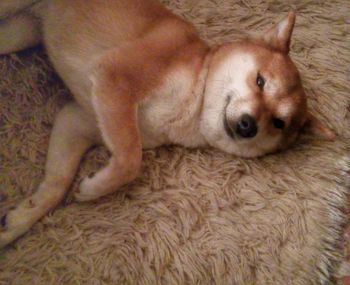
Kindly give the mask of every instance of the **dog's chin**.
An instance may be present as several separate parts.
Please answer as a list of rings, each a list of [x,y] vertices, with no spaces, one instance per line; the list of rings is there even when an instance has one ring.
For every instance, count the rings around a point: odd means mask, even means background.
[[[268,144],[259,134],[255,137],[251,138],[246,138],[242,137],[238,134],[224,121],[223,125],[223,129],[221,130],[221,134],[216,136],[215,140],[212,139],[210,144],[215,147],[227,153],[235,155],[239,157],[248,158],[254,158],[261,157],[265,155],[273,153],[278,151],[277,143],[272,141]]]
[[[232,154],[239,157],[246,158],[255,158],[263,156],[267,154],[268,154],[268,152],[264,152],[258,149],[250,147],[246,147],[242,144],[241,143],[238,147],[227,149],[221,149],[224,151],[230,154]]]
[[[233,130],[227,125],[225,127],[225,123],[216,124],[209,120],[203,120],[201,127],[201,132],[205,138],[207,143],[211,146],[220,150],[227,153],[232,154],[238,157],[249,158],[254,158],[263,156],[273,151],[261,148],[257,142],[259,138],[242,138]],[[220,128],[215,128],[215,124],[216,126],[220,125]]]
[[[236,155],[234,156],[245,158],[253,158],[260,157],[267,154],[269,152],[258,148],[255,145],[255,143],[252,143],[252,139],[243,139],[236,135],[232,139],[231,135],[227,134],[226,130],[222,130],[222,135],[215,138],[213,137],[208,141],[211,146],[229,154]]]

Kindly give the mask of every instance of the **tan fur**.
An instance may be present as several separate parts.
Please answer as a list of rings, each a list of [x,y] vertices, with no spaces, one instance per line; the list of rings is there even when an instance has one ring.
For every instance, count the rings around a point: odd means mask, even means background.
[[[211,145],[231,153],[249,157],[261,155],[279,150],[293,142],[307,118],[306,98],[302,89],[298,72],[288,56],[289,44],[295,18],[292,12],[265,41],[249,40],[238,43],[226,44],[211,49],[198,36],[193,26],[171,13],[155,1],[52,0],[41,2],[30,11],[42,20],[42,39],[50,59],[58,73],[71,91],[78,105],[67,106],[57,118],[49,150],[45,180],[33,198],[29,198],[9,213],[3,220],[6,230],[0,234],[0,246],[4,246],[25,232],[41,217],[60,202],[72,181],[81,156],[93,144],[103,142],[112,154],[109,164],[92,177],[83,179],[76,197],[80,201],[92,200],[112,192],[136,177],[141,165],[142,147],[154,147],[164,144],[175,143],[191,147]],[[281,90],[271,96],[257,89],[255,85],[257,71],[252,71],[246,79],[241,82],[249,91],[240,102],[252,105],[252,114],[259,124],[259,133],[255,139],[234,141],[223,131],[221,115],[225,99],[211,80],[231,57],[244,57],[245,52],[256,66],[265,66],[259,71],[273,79],[278,74]],[[285,119],[286,127],[282,132],[272,128],[271,120],[276,114],[279,106],[287,97],[294,111]],[[37,42],[37,33],[30,37],[18,38],[12,52]],[[331,132],[314,119],[309,121],[323,133],[330,136]],[[7,53],[11,47],[0,44],[0,53]],[[208,112],[213,105],[219,111]],[[78,143],[72,143],[74,137]],[[11,32],[12,26],[6,32]]]

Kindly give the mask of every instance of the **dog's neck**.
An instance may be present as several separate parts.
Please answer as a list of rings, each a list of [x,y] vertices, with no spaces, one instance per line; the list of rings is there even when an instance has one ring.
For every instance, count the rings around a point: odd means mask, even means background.
[[[207,145],[207,143],[200,131],[200,124],[207,78],[209,70],[210,61],[212,57],[213,51],[211,48],[203,57],[200,70],[195,83],[183,103],[183,109],[181,113],[177,115],[171,124],[169,138],[172,143],[179,144],[188,147],[198,147]]]

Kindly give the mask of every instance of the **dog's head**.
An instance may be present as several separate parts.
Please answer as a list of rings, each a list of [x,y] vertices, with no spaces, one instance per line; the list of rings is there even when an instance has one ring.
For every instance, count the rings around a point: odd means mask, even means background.
[[[212,56],[207,79],[201,125],[201,131],[211,145],[227,152],[246,157],[253,157],[277,151],[288,147],[297,137],[304,125],[308,124],[311,130],[329,138],[333,138],[334,134],[307,111],[307,100],[298,71],[289,56],[289,46],[295,20],[295,12],[290,12],[286,18],[266,33],[260,39],[246,40],[240,42],[224,44],[218,47]]]

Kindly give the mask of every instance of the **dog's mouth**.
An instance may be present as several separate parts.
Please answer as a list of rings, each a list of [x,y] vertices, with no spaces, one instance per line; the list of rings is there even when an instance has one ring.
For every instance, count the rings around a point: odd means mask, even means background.
[[[227,95],[226,99],[226,103],[224,108],[223,111],[223,122],[224,128],[228,136],[232,138],[232,139],[236,139],[235,131],[230,125],[228,121],[227,114],[227,110],[228,106],[231,101],[231,96],[229,95]]]
[[[232,138],[232,139],[236,139],[235,131],[232,128],[228,122],[226,115],[226,112],[223,119],[224,128],[228,136]]]

